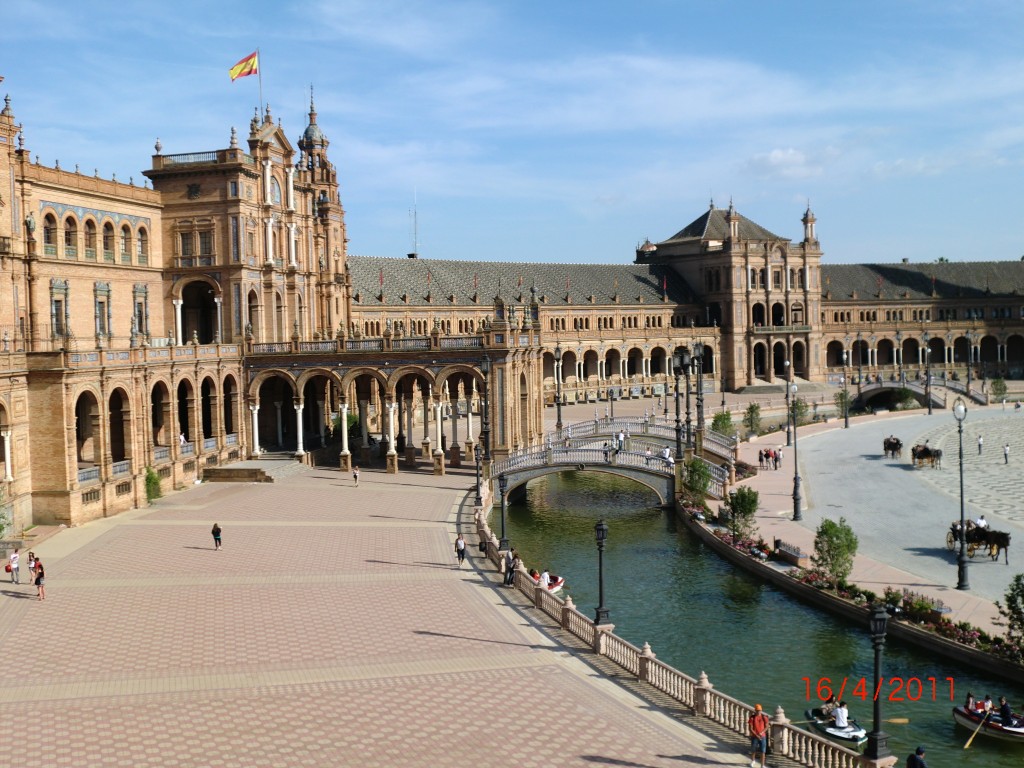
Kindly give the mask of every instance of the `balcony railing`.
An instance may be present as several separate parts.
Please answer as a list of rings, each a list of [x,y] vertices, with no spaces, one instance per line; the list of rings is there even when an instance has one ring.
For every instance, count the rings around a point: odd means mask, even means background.
[[[217,446],[217,437],[210,437],[208,438],[204,438],[203,443],[203,451],[206,452],[216,450]]]
[[[194,444],[190,442],[187,442],[180,445],[180,452],[182,456],[191,456],[195,455],[195,448]]]
[[[170,448],[167,446],[154,446],[153,453],[153,458],[154,462],[165,462],[170,460]]]
[[[113,462],[111,472],[112,476],[117,476],[129,474],[131,473],[131,460],[123,460],[125,461]]]
[[[238,433],[230,433],[225,436],[225,445],[238,445]]]
[[[100,468],[97,466],[93,466],[78,470],[78,482],[80,485],[99,482],[100,478]]]
[[[771,326],[754,326],[752,330],[754,334],[761,334],[765,335],[772,334],[797,333],[806,333],[811,331],[811,325],[792,325],[788,326],[776,325]]]

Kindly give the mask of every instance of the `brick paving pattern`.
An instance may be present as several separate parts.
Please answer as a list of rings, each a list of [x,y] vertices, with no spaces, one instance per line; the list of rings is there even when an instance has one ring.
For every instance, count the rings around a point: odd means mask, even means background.
[[[533,610],[515,606],[471,554],[469,566],[457,570],[452,547],[459,503],[472,485],[472,472],[438,478],[410,473],[389,476],[364,470],[359,489],[340,473],[319,468],[274,484],[209,484],[164,498],[150,508],[63,532],[35,548],[47,566],[48,600],[36,602],[32,586],[0,588],[0,650],[12,671],[3,688],[7,714],[4,756],[11,765],[68,766],[455,766],[489,763],[520,766],[629,765],[634,766],[745,765],[743,739],[717,744],[593,671],[582,653],[539,630]],[[214,520],[224,528],[224,551],[214,552],[210,532]]]

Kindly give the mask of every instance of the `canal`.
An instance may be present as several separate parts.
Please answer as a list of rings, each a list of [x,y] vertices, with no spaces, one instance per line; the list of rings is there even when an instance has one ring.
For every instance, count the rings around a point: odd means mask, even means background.
[[[657,657],[695,678],[703,670],[717,689],[751,704],[761,702],[770,715],[781,704],[791,721],[801,720],[821,678],[830,678],[838,689],[845,677],[851,715],[870,731],[872,715],[871,691],[865,701],[850,693],[858,680],[873,677],[873,650],[866,630],[812,608],[726,564],[675,521],[673,512],[658,508],[656,496],[637,483],[603,474],[570,472],[538,479],[529,485],[523,502],[510,504],[506,523],[509,542],[519,550],[527,567],[544,568],[566,578],[566,588],[580,611],[592,618],[597,604],[597,556],[593,525],[602,516],[610,527],[604,555],[605,600],[616,634],[638,646],[648,641]],[[884,670],[887,683],[894,677],[915,681],[908,686],[919,701],[884,701],[883,718],[907,719],[909,723],[885,723],[892,751],[903,761],[917,745],[925,745],[930,766],[984,766],[988,768],[1019,768],[1024,757],[1024,747],[1002,743],[979,735],[968,750],[962,749],[971,732],[954,725],[950,715],[953,701],[960,705],[969,690],[978,697],[1006,695],[1015,712],[1024,709],[1024,690],[961,668],[890,639],[885,647]]]

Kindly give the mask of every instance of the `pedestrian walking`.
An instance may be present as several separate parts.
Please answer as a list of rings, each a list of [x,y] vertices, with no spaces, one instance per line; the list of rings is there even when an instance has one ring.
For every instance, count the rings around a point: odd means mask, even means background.
[[[215,551],[222,549],[222,545],[221,536],[222,530],[219,525],[220,524],[215,523],[211,531],[213,539],[215,546]]]
[[[763,449],[759,449],[758,453],[759,469],[765,469],[765,455]]]
[[[754,712],[748,719],[748,726],[751,743],[752,754],[750,768],[764,768],[768,744],[768,735],[770,724],[769,718],[763,711],[761,704],[756,704]]]
[[[465,559],[466,551],[466,543],[461,533],[459,533],[455,542],[455,553],[457,557],[459,567],[461,568]]]
[[[509,586],[513,584],[515,570],[517,566],[518,556],[517,551],[511,548],[506,552],[504,562],[505,570],[503,582],[505,586]]]
[[[360,472],[359,468],[356,464],[353,469],[353,474],[354,486],[358,488]]]
[[[43,564],[41,560],[37,560],[35,564],[35,577],[34,582],[37,588],[37,600],[45,600],[45,572]]]
[[[1004,464],[1008,464],[1008,459],[1010,451],[1010,447],[1009,443],[1006,443],[1003,448]]]
[[[27,564],[29,583],[34,584],[35,574],[35,568],[36,558],[34,552],[30,550],[27,560]]]
[[[603,443],[603,454],[605,463],[609,463],[610,459],[610,447],[608,442]]]
[[[978,455],[981,455],[983,450],[983,438],[980,434],[977,439]]]
[[[10,573],[11,577],[11,583],[20,584],[20,560],[19,549],[15,548],[12,554],[10,555],[7,569]]]

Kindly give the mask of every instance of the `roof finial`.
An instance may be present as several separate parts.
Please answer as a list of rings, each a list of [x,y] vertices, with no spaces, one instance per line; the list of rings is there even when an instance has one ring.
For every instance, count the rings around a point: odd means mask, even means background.
[[[714,200],[713,199],[713,195],[711,195],[710,198],[709,206],[709,210],[714,210],[715,208]]]
[[[310,85],[310,111],[313,112],[315,111],[314,98],[314,87],[312,83]]]

